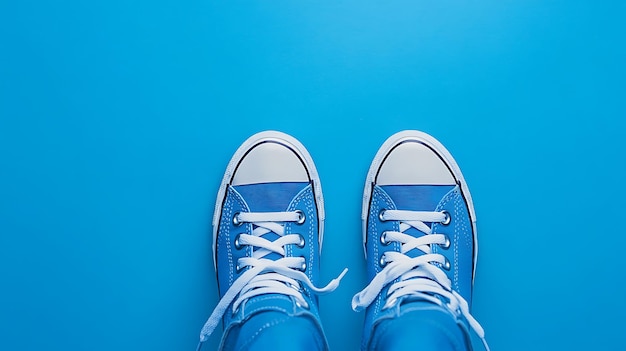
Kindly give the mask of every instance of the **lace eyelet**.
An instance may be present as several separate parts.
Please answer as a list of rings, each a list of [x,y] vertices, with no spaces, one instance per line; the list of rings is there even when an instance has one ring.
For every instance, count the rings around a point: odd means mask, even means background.
[[[387,232],[385,231],[381,233],[380,240],[380,241],[382,245],[387,246],[391,243],[386,240],[386,236]]]
[[[300,239],[299,243],[296,244],[296,246],[300,248],[304,248],[305,244],[305,240],[303,236],[301,235],[299,235]]]
[[[439,246],[446,250],[450,248],[451,244],[451,242],[448,236],[446,234],[445,236],[445,240],[444,244],[440,244]]]
[[[449,271],[451,267],[450,261],[446,258],[444,263],[443,266],[444,269]]]
[[[386,210],[387,209],[381,209],[379,212],[378,217],[381,222],[385,222],[387,220],[384,218],[384,214]]]
[[[304,256],[300,256],[303,260],[302,264],[301,265],[298,269],[303,272],[305,272],[307,268],[306,259]]]
[[[303,211],[299,210],[295,210],[295,211],[299,216],[297,222],[296,220],[296,224],[300,225],[304,224],[306,220],[306,216]]]
[[[236,268],[236,272],[239,273],[246,268],[244,267],[246,266],[242,266],[238,263],[237,262]]]
[[[448,225],[451,221],[451,216],[448,211],[444,210],[441,212],[443,213],[445,217],[443,221],[439,223],[441,223],[443,225]]]
[[[241,233],[239,234],[237,234],[235,238],[234,243],[235,249],[239,250],[243,247],[242,246],[239,241]]]
[[[380,267],[383,268],[387,265],[388,262],[386,261],[385,256],[383,253],[380,257],[379,262]]]
[[[244,223],[242,222],[241,222],[239,218],[240,212],[235,212],[232,219],[232,222],[234,226],[240,226]]]

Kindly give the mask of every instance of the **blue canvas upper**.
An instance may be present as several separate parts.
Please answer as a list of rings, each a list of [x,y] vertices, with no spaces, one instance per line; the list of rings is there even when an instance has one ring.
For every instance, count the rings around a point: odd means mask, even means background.
[[[252,255],[252,247],[247,246],[240,249],[235,248],[234,240],[239,233],[251,233],[254,225],[248,222],[238,226],[233,223],[233,216],[239,212],[263,212],[300,210],[304,212],[306,220],[303,224],[284,222],[285,234],[297,233],[305,237],[304,246],[286,245],[286,257],[306,257],[305,273],[313,283],[319,280],[319,245],[317,211],[313,189],[310,183],[268,183],[248,185],[229,186],[222,207],[216,246],[218,284],[221,298],[233,283],[245,270],[237,271],[237,259]],[[233,312],[230,306],[223,317],[224,335],[221,348],[228,349],[236,342],[234,335],[241,333],[242,324],[258,314],[261,318],[254,318],[254,323],[267,324],[276,324],[283,323],[290,317],[302,316],[309,319],[311,323],[293,322],[291,326],[294,333],[321,335],[321,344],[325,346],[318,310],[317,297],[303,283],[301,288],[308,304],[306,308],[298,305],[292,297],[279,294],[267,294],[253,297]],[[271,240],[277,239],[278,235],[269,232],[265,237]],[[269,259],[278,259],[279,255],[274,253],[265,257]],[[303,327],[311,330],[301,331]]]
[[[453,289],[459,293],[470,303],[471,299],[473,260],[473,232],[467,204],[458,185],[391,185],[383,186],[373,185],[366,228],[367,275],[370,282],[383,268],[379,261],[382,254],[387,250],[400,251],[400,243],[394,242],[385,244],[381,243],[381,234],[385,231],[399,231],[400,221],[382,221],[379,217],[380,210],[449,211],[452,220],[446,225],[439,223],[425,223],[433,228],[431,232],[448,235],[451,245],[446,250],[438,245],[431,245],[432,252],[443,254],[451,263],[450,270],[443,270],[452,282]],[[439,310],[456,320],[456,316],[440,306],[411,297],[403,297],[391,308],[383,309],[391,283],[385,286],[374,302],[370,304],[366,310],[362,347],[368,350],[373,332],[382,321],[396,319],[413,311],[426,309]],[[425,234],[411,227],[404,233],[417,237]],[[420,250],[414,249],[405,254],[411,257],[422,254]],[[461,328],[468,329],[460,320]]]

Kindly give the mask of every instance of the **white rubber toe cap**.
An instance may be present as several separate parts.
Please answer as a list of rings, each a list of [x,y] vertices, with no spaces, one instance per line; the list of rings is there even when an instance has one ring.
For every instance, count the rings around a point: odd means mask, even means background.
[[[291,149],[285,145],[272,141],[266,141],[255,146],[242,158],[234,173],[231,185],[240,185],[279,182],[309,182],[309,177],[307,171],[303,162],[297,154]]]
[[[391,149],[380,166],[375,182],[379,185],[452,185],[456,184],[454,176],[446,164],[435,151],[426,145],[417,141],[408,140],[399,144]]]

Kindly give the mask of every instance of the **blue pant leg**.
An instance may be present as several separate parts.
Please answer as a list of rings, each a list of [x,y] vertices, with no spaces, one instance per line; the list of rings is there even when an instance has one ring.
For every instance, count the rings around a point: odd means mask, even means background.
[[[469,343],[464,332],[450,313],[442,309],[430,309],[426,310],[416,310],[407,312],[398,317],[381,321],[375,328],[369,351],[467,351]]]
[[[308,316],[290,316],[280,312],[272,311],[257,314],[253,316],[239,327],[233,330],[226,336],[223,345],[223,351],[326,351],[326,343],[323,333]]]

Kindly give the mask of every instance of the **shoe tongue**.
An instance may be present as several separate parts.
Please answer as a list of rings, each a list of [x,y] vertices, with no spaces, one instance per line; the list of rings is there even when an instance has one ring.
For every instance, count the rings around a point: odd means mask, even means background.
[[[441,200],[448,192],[454,189],[455,185],[387,185],[381,187],[394,202],[398,210],[425,211],[434,211]],[[420,231],[412,227],[403,232],[414,237],[420,237],[425,234]],[[416,248],[405,254],[411,257],[415,257],[424,253]],[[432,222],[425,222],[426,225],[431,226]]]
[[[274,311],[290,314],[293,313],[293,299],[286,295],[275,293],[265,294],[250,298],[245,304],[245,311],[251,315],[263,312]]]
[[[391,198],[394,202],[398,210],[429,211],[434,211],[441,200],[448,192],[454,189],[455,185],[386,185],[381,187]]]
[[[279,182],[275,183],[265,183],[241,185],[234,186],[235,190],[244,198],[251,212],[274,212],[285,211],[294,197],[310,183],[305,182]]]
[[[401,303],[404,311],[412,310],[429,309],[435,306],[439,306],[428,300],[422,297],[412,296],[407,296],[403,298]],[[437,299],[441,299],[437,294],[430,296],[436,296]]]
[[[251,212],[277,212],[286,211],[293,198],[310,183],[304,182],[277,182],[275,183],[265,183],[242,185],[234,186],[234,188],[243,198],[246,202]],[[274,233],[268,233],[263,236],[266,240],[274,241],[280,238]],[[276,260],[282,257],[276,253],[272,253],[264,257],[268,259]]]

